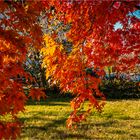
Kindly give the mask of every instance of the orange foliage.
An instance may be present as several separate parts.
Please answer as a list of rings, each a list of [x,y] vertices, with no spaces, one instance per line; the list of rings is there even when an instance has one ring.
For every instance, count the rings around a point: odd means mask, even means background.
[[[3,138],[7,139],[12,138],[16,138],[20,131],[20,124],[16,122],[17,118],[16,117],[17,113],[24,110],[24,106],[27,99],[24,93],[22,83],[15,80],[17,75],[23,76],[27,79],[32,79],[30,75],[24,71],[22,65],[26,58],[26,54],[29,46],[33,46],[40,50],[44,57],[43,62],[43,67],[47,68],[46,77],[51,77],[54,82],[59,84],[62,91],[66,92],[69,91],[73,93],[76,97],[71,101],[71,105],[73,111],[67,121],[67,126],[71,127],[73,123],[85,120],[94,106],[99,111],[101,111],[103,107],[105,98],[98,88],[104,75],[104,66],[113,66],[118,71],[132,70],[135,66],[135,65],[140,63],[140,60],[138,56],[140,53],[140,30],[137,18],[128,16],[128,12],[134,12],[139,5],[139,1],[112,1],[114,0],[109,1],[99,0],[100,1],[80,0],[75,1],[67,0],[29,1],[31,0],[23,1],[4,1],[4,0],[0,2],[0,116],[11,114],[16,121],[12,123],[8,122],[0,122],[0,139]],[[66,38],[72,42],[72,50],[68,53],[62,44],[62,42],[57,41],[58,33],[57,29],[47,34],[43,35],[39,21],[39,17],[45,12],[46,10],[46,14],[43,18],[47,17],[48,24],[46,26],[49,30],[52,25],[52,20],[60,21],[65,25],[69,25],[70,29],[65,34]],[[42,97],[45,98],[45,94],[39,89],[32,89],[29,95],[38,100]],[[123,29],[114,30],[114,24],[119,21],[123,24]],[[89,104],[88,110],[87,108],[84,113],[79,111],[86,100]],[[87,68],[91,68],[92,74],[88,74]],[[128,22],[131,18],[132,25]],[[101,98],[100,102],[96,97]],[[46,47],[44,44],[46,41]]]
[[[34,101],[35,99],[39,101],[41,98],[45,99],[46,97],[45,93],[40,89],[30,89],[29,97],[33,97],[32,98]]]
[[[68,40],[70,40],[73,44],[71,52],[69,53],[66,52],[64,46],[61,45],[61,42],[56,42],[57,39],[52,32],[52,38],[45,35],[44,40],[46,42],[46,46],[42,50],[44,56],[44,60],[43,66],[47,68],[46,75],[47,77],[51,76],[52,80],[60,85],[61,90],[65,92],[70,91],[76,96],[71,103],[71,105],[74,111],[71,114],[67,122],[67,126],[71,127],[74,122],[79,122],[85,120],[86,116],[90,113],[94,106],[100,112],[105,102],[98,101],[96,97],[101,97],[102,100],[106,100],[105,99],[104,95],[100,92],[98,88],[104,75],[104,70],[105,66],[111,66],[115,67],[116,71],[121,71],[126,72],[133,69],[140,61],[138,55],[140,52],[140,42],[138,39],[140,36],[139,28],[136,26],[130,29],[129,20],[135,19],[133,24],[138,22],[138,20],[131,16],[127,16],[129,12],[133,12],[137,9],[136,7],[140,2],[129,1],[119,2],[111,1],[91,1],[87,0],[81,1],[60,1],[50,0],[49,2],[43,1],[42,3],[45,5],[46,9],[53,7],[54,11],[49,13],[48,20],[52,21],[52,18],[58,19],[65,24],[69,24],[71,26],[70,30],[65,33]],[[88,100],[89,102],[89,107],[84,113],[80,113],[80,109],[83,103]],[[119,29],[115,31],[114,24],[119,21],[123,24],[123,29]],[[88,74],[87,69],[90,68],[95,75]],[[57,34],[57,30],[53,32]],[[48,25],[48,27],[52,25]]]
[[[5,124],[4,123],[0,123],[0,139],[4,138],[7,139],[16,139],[18,135],[19,136],[20,135],[21,125],[19,122],[9,122]]]
[[[32,2],[30,1],[25,3],[8,1],[0,1],[0,116],[5,116],[3,115],[11,114],[14,122],[10,122],[10,120],[6,122],[4,122],[0,120],[0,139],[4,138],[6,139],[10,139],[8,138],[14,139],[19,135],[20,131],[21,124],[18,123],[16,115],[21,111],[24,111],[25,101],[26,103],[27,98],[25,95],[23,88],[22,82],[17,80],[17,75],[20,75],[20,77],[24,77],[28,79],[32,80],[31,76],[27,73],[24,70],[22,66],[24,61],[26,60],[26,54],[29,46],[33,46],[36,47],[41,45],[42,41],[42,34],[41,29],[38,23],[37,22],[38,17],[40,14],[41,10],[43,10],[41,4],[38,4],[38,2]],[[41,93],[41,97],[43,95],[42,92],[37,92],[39,93],[37,94]],[[40,99],[38,95],[38,99]]]

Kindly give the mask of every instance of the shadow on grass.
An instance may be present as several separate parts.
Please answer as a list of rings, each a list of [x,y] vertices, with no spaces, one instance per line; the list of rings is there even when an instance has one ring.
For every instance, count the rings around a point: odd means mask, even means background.
[[[119,123],[115,120],[110,120],[108,121],[109,120],[101,122],[90,123],[86,124],[82,124],[78,125],[78,128],[81,129],[86,129],[84,130],[92,129],[94,127],[102,127],[100,128],[105,127],[112,127],[114,124]]]
[[[47,131],[48,129],[52,129],[53,127],[53,129],[61,125],[64,125],[66,121],[66,118],[62,118],[58,120],[51,120],[51,122],[47,122],[46,124],[44,120],[44,122],[45,124],[41,126],[33,125],[34,126],[25,126],[24,129],[37,129],[43,131]],[[36,119],[41,119],[43,118],[39,118],[39,117]],[[39,125],[39,123],[37,124]],[[47,120],[47,119],[46,118],[46,120]]]
[[[35,121],[41,120],[44,120],[44,122],[47,121],[51,121],[55,119],[51,119],[51,117],[55,118],[59,116],[58,113],[58,111],[48,112],[44,112],[46,113],[39,111],[41,112],[36,111],[38,112],[35,111],[33,111],[29,113],[32,114],[32,115],[28,117],[24,117],[24,116],[19,118],[21,122],[25,123],[23,122],[28,121],[26,122],[34,120]],[[65,121],[67,119],[70,114],[70,112],[66,112],[65,110],[65,119],[66,117]]]
[[[75,97],[71,98],[73,97],[53,97],[55,98],[51,97],[47,97],[47,99],[43,100],[42,99],[39,101],[32,100],[31,98],[27,101],[26,105],[51,105],[51,106],[55,105],[53,106],[58,105],[62,105],[66,106],[68,105],[64,103],[70,103],[70,101]],[[139,101],[140,99],[130,98],[132,99],[106,99],[107,102],[115,102],[122,101],[123,102],[128,100],[135,101]]]
[[[81,134],[77,133],[79,134],[69,133],[71,132],[65,133],[64,131],[56,130],[57,134],[59,134],[59,138],[62,139],[69,139],[67,138],[72,139],[92,139],[92,137],[84,135],[85,134]],[[54,138],[52,137],[52,139],[56,139]]]
[[[32,126],[26,126],[23,128],[23,132],[30,131],[31,131],[32,134],[29,135],[24,133],[22,134],[22,138],[26,138],[29,137],[29,138],[31,137],[33,139],[48,139],[47,137],[41,136],[40,137],[39,133],[45,134],[50,137],[48,138],[51,139],[65,139],[69,138],[80,139],[91,139],[91,137],[86,136],[83,134],[81,134],[77,133],[79,134],[70,133],[72,132],[68,130],[68,132],[65,128],[65,130],[61,130],[61,128],[58,128],[63,125],[65,127],[66,118],[62,118],[58,120],[53,120],[50,122],[48,122],[41,126],[34,125]],[[37,119],[42,119],[38,117]],[[48,134],[49,132],[49,136]]]
[[[33,123],[26,125],[23,129],[22,138],[37,139],[99,139],[97,135],[95,134],[101,134],[105,132],[106,132],[107,135],[111,135],[110,134],[115,136],[117,135],[124,136],[122,135],[127,135],[128,132],[119,127],[120,124],[119,120],[106,120],[99,122],[90,122],[83,124],[78,124],[77,130],[74,132],[71,131],[66,129],[66,128],[64,129],[67,117],[62,117],[58,119],[55,119],[56,116],[53,113],[50,117],[53,117],[53,119],[49,118],[49,116],[49,114],[47,118],[42,118],[42,116],[43,114],[39,116],[38,115],[43,112],[38,112],[32,116],[28,118],[21,118],[22,122],[26,121],[29,122],[33,120],[35,122],[39,121],[37,120],[42,120],[43,123]],[[86,131],[87,132],[90,131],[92,135],[86,135]],[[132,136],[135,138],[137,138],[137,134],[136,136]],[[96,136],[96,138],[93,137]],[[30,133],[27,132],[29,131]]]
[[[123,112],[116,111],[108,112],[103,112],[103,114],[96,113],[96,112],[92,114],[94,117],[98,118],[102,118],[100,122],[97,122],[97,120],[82,124],[78,125],[76,132],[67,131],[66,126],[65,127],[66,120],[70,114],[70,111],[66,109],[67,110],[61,111],[62,107],[68,106],[71,99],[72,98],[49,98],[44,101],[42,99],[40,103],[35,101],[29,100],[27,105],[28,105],[32,108],[30,105],[43,105],[50,106],[48,110],[46,111],[42,110],[42,111],[38,109],[38,111],[34,109],[29,112],[28,113],[28,114],[20,118],[21,122],[25,122],[25,126],[23,129],[22,138],[37,139],[100,139],[98,138],[94,138],[94,136],[99,136],[95,134],[100,134],[104,135],[105,132],[107,136],[108,135],[114,135],[112,136],[118,135],[123,136],[123,134],[127,135],[128,131],[124,131],[124,129],[118,126],[121,125],[120,119],[121,120],[135,120],[135,118],[132,118]],[[86,135],[88,131],[91,132],[91,136]],[[138,129],[139,129],[139,125],[132,127]],[[58,110],[53,106],[60,106]],[[136,136],[132,136],[137,139],[137,134]],[[59,113],[60,110],[61,112]]]
[[[115,99],[107,98],[106,96],[106,101],[110,102],[114,101],[112,102],[125,101],[129,101],[127,100],[134,101],[139,101],[140,99],[140,98],[124,98],[120,99],[122,98]]]
[[[49,97],[45,100],[35,101],[36,100],[29,99],[26,104],[27,105],[52,105],[50,106],[62,105],[66,106],[68,105],[64,103],[68,103],[73,99],[71,98],[67,98],[69,97],[63,98],[65,97],[61,98],[57,98],[59,97],[55,98]]]

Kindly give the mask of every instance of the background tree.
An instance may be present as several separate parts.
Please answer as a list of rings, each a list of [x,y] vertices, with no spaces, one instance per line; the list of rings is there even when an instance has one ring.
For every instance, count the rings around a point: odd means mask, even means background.
[[[48,88],[48,82],[45,76],[45,68],[44,70],[41,66],[42,62],[42,60],[39,50],[36,49],[32,47],[30,48],[29,49],[29,50],[27,54],[26,60],[24,64],[24,67],[25,71],[29,72],[34,79],[34,80],[31,84],[31,86],[42,88],[45,90]],[[27,87],[28,85],[30,83],[27,83]]]

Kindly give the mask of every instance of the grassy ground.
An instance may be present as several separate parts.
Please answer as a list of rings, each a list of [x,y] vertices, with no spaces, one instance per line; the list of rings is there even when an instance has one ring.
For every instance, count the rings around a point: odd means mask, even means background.
[[[23,115],[23,113],[19,114],[20,120],[25,123],[23,124],[25,125],[22,130],[21,137],[18,139],[25,139],[23,140],[33,139],[46,140],[51,139],[55,140],[60,139],[116,139],[120,139],[124,140],[129,139],[140,139],[140,100],[125,100],[107,101],[107,102],[102,113],[100,115],[98,112],[94,111],[92,115],[89,117],[87,121],[80,124],[79,124],[77,129],[75,130],[70,130],[66,129],[65,122],[71,111],[70,104],[69,106],[69,101],[63,101],[57,100],[53,101],[48,99],[48,101],[46,102],[34,103],[35,104],[32,103],[26,106],[26,111]]]

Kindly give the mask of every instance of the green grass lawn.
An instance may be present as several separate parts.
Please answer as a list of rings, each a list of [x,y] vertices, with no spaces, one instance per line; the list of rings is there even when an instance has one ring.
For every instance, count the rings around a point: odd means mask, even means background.
[[[87,121],[80,124],[78,126],[76,130],[68,130],[66,127],[66,120],[70,113],[72,111],[68,100],[64,101],[66,100],[56,99],[55,101],[48,99],[47,102],[34,103],[30,103],[30,104],[26,106],[26,110],[24,114],[23,113],[19,114],[20,120],[24,123],[24,127],[23,127],[20,139],[28,140],[29,139],[37,139],[41,140],[45,139],[46,140],[51,139],[55,140],[60,139],[116,139],[120,139],[124,140],[129,139],[140,139],[140,100],[121,100],[107,101],[103,111],[101,114],[95,111],[93,111],[92,115],[89,117]]]

